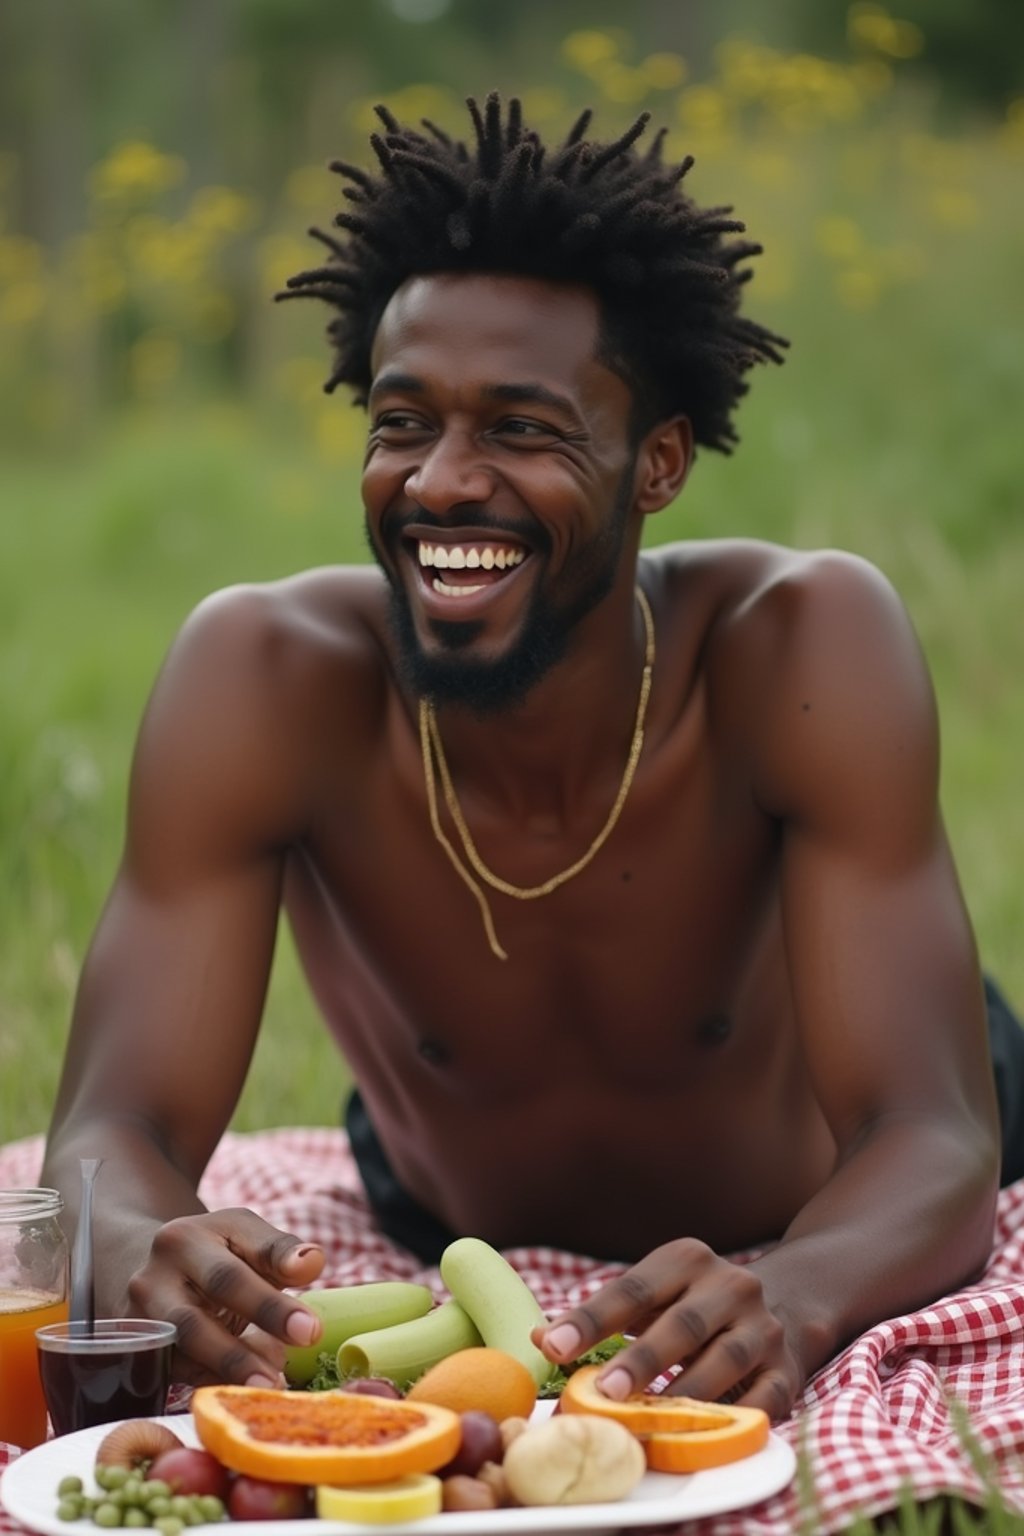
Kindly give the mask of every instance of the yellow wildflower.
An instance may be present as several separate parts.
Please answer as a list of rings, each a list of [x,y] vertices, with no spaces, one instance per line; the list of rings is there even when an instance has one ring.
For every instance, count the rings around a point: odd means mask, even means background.
[[[721,91],[710,85],[697,85],[684,90],[678,98],[677,109],[679,117],[684,126],[694,132],[713,134],[727,128],[729,121],[729,104]]]
[[[562,42],[562,53],[565,61],[581,72],[589,74],[595,67],[606,63],[617,56],[619,51],[616,39],[610,32],[593,29],[573,31]]]
[[[446,121],[458,120],[460,104],[454,93],[441,86],[429,83],[415,83],[388,94],[387,105],[398,122],[416,124],[425,117],[435,121],[442,127]],[[373,109],[381,97],[358,99],[351,105],[350,120],[359,135],[382,131],[381,122]]]
[[[104,161],[94,168],[90,179],[92,192],[100,201],[128,201],[157,196],[182,182],[186,171],[185,163],[180,157],[163,153],[150,144],[142,141],[131,141],[117,146]]]
[[[593,72],[593,77],[607,100],[620,104],[630,105],[641,101],[646,97],[649,87],[649,82],[643,70],[634,68],[618,62],[613,62]]]
[[[914,23],[893,18],[879,5],[870,0],[856,0],[848,12],[847,27],[849,40],[852,44],[894,59],[907,59],[917,56],[923,50],[924,38],[921,29]]]
[[[681,85],[687,77],[687,66],[685,61],[679,54],[668,52],[658,52],[648,55],[639,66],[651,88],[660,90],[673,89]]]
[[[865,245],[864,237],[861,230],[851,218],[841,215],[828,215],[818,219],[815,230],[815,241],[821,251],[834,260],[851,261],[863,252]]]
[[[214,185],[199,189],[193,198],[189,210],[189,219],[202,230],[216,236],[227,237],[247,231],[255,222],[257,210],[254,200],[228,187]]]

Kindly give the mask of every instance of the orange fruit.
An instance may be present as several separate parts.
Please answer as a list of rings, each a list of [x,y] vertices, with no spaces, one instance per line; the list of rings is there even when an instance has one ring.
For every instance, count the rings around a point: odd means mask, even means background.
[[[516,1417],[529,1418],[536,1401],[537,1387],[531,1372],[520,1360],[505,1352],[491,1347],[472,1347],[454,1352],[430,1368],[407,1392],[405,1400],[422,1402],[447,1408],[456,1413],[478,1410],[487,1412],[497,1421]]]
[[[684,1474],[726,1464],[758,1452],[769,1442],[769,1418],[761,1409],[705,1402],[667,1393],[658,1394],[634,1393],[621,1402],[604,1397],[595,1384],[603,1366],[583,1367],[572,1373],[559,1401],[563,1414],[596,1415],[616,1420],[634,1434],[643,1437],[649,1469]]]
[[[404,1401],[338,1391],[312,1393],[225,1385],[201,1387],[195,1390],[190,1405],[201,1444],[226,1467],[259,1479],[310,1484],[376,1484],[416,1473],[432,1473],[452,1459],[461,1444],[461,1427],[458,1415],[428,1401],[415,1406]]]

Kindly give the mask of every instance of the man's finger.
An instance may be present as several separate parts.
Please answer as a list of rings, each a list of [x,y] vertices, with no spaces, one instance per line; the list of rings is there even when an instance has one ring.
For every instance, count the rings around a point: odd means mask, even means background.
[[[252,1324],[274,1339],[304,1347],[314,1344],[322,1332],[322,1321],[296,1298],[288,1295],[263,1278],[241,1259],[223,1250],[205,1258],[189,1275],[190,1283],[199,1296],[201,1306],[232,1314],[246,1324]]]
[[[778,1421],[787,1417],[792,1410],[795,1397],[795,1383],[781,1369],[769,1369],[759,1374],[744,1393],[736,1399],[738,1406],[759,1408],[766,1412],[771,1420]]]
[[[175,1324],[178,1331],[178,1355],[184,1364],[183,1379],[198,1382],[208,1373],[218,1382],[256,1386],[279,1387],[285,1383],[280,1368],[255,1346],[258,1341],[235,1335],[220,1322],[195,1305],[182,1301],[166,1310],[167,1319]]]
[[[267,1333],[283,1341],[303,1346],[314,1344],[322,1331],[322,1321],[297,1298],[283,1293],[281,1286],[315,1278],[323,1266],[322,1250],[268,1224],[249,1210],[233,1210],[171,1221],[160,1229],[153,1241],[153,1257],[158,1273],[162,1267],[185,1278],[209,1310],[233,1312],[244,1324],[255,1323]]]
[[[749,1324],[723,1328],[671,1383],[668,1392],[708,1401],[716,1401],[731,1394],[741,1383],[745,1383],[765,1367],[764,1342],[756,1328]]]
[[[318,1245],[307,1242],[293,1234],[274,1227],[250,1210],[239,1208],[213,1213],[230,1249],[274,1284],[294,1286],[310,1282],[321,1273],[324,1262],[324,1252]]]
[[[615,1332],[635,1332],[640,1320],[660,1313],[688,1284],[688,1274],[679,1254],[680,1245],[670,1245],[677,1250],[674,1261],[669,1258],[667,1248],[658,1250],[605,1285],[588,1300],[535,1330],[534,1341],[547,1357],[559,1363],[571,1362],[581,1353]]]

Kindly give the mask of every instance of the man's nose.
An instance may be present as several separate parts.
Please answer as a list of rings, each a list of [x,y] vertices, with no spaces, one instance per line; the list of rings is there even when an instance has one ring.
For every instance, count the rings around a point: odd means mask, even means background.
[[[458,504],[487,502],[494,491],[494,478],[478,446],[468,434],[441,434],[424,453],[419,463],[407,477],[404,488],[407,495],[427,510],[439,515],[446,513]]]

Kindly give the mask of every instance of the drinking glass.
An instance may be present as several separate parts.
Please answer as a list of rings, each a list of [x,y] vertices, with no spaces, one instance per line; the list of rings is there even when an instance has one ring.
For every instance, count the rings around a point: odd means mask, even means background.
[[[156,1320],[119,1318],[57,1323],[36,1330],[43,1390],[55,1434],[61,1435],[94,1425],[120,1420],[161,1414],[165,1410],[176,1329],[173,1324]]]
[[[68,1247],[58,1219],[64,1203],[56,1190],[38,1187],[0,1190],[0,1439],[25,1449],[41,1444],[46,1438],[46,1408],[39,1375],[35,1335],[37,1328],[67,1318],[68,1274]]]

